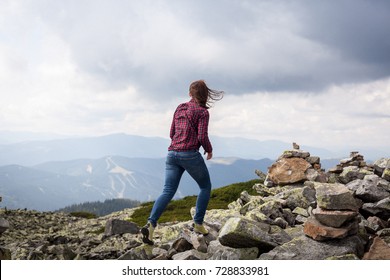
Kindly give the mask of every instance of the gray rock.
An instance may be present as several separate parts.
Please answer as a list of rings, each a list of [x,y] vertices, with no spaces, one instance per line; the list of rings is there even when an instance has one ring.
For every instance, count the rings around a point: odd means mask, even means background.
[[[283,219],[288,223],[287,226],[290,225],[290,226],[294,226],[295,224],[295,216],[292,212],[290,208],[284,208],[282,209],[283,215]]]
[[[326,260],[361,260],[354,254],[345,254],[347,255],[334,256],[326,258]]]
[[[11,258],[11,252],[8,248],[2,247],[0,247],[0,260],[11,260],[12,256]]]
[[[149,260],[153,258],[154,257],[153,250],[153,246],[152,246],[144,244],[138,247],[134,248],[133,248],[120,256],[118,259],[119,260]]]
[[[390,227],[388,228],[386,228],[381,230],[377,232],[377,235],[384,240],[390,247]],[[390,226],[390,221],[388,221],[388,222]]]
[[[346,184],[345,186],[355,194],[356,190],[360,188],[363,184],[364,183],[363,179],[358,179],[354,180]]]
[[[371,216],[367,218],[367,219],[364,223],[365,229],[366,227],[367,232],[375,234],[377,232],[387,227],[388,225],[387,221],[385,221],[375,216]]]
[[[382,175],[382,178],[389,182],[390,182],[390,167],[389,167],[385,169]]]
[[[316,191],[317,205],[323,209],[332,210],[351,210],[356,211],[359,209],[359,205],[354,197],[352,192],[342,184],[341,184],[316,183]]]
[[[286,158],[300,158],[305,159],[311,156],[309,152],[298,149],[294,149],[292,150],[288,150],[283,152],[283,153],[279,158],[279,159]]]
[[[375,203],[367,203],[363,204],[362,209],[362,210],[386,220],[390,218],[390,197],[385,198]]]
[[[306,236],[302,236],[295,238],[289,242],[275,248],[267,253],[261,254],[259,260],[324,260],[331,257],[348,255],[349,254],[354,254],[360,258],[363,256],[365,243],[362,239],[355,235],[338,240],[333,240],[321,242],[316,241]]]
[[[153,248],[152,251],[153,256],[168,255],[168,251],[164,249],[156,247],[157,248]]]
[[[255,247],[249,248],[234,248],[226,246],[224,246],[217,240],[213,241],[212,241],[208,247],[208,249],[207,253],[212,256],[208,259],[217,260],[252,260],[257,258],[259,251],[259,249]]]
[[[207,255],[208,254],[202,253],[194,249],[187,251],[173,255],[172,259],[175,260],[203,260],[207,259]]]
[[[346,184],[354,180],[359,179],[363,179],[365,175],[373,174],[373,172],[360,168],[357,166],[348,166],[344,168],[343,169],[342,173],[338,177],[341,183]]]
[[[359,213],[355,211],[351,211],[329,210],[324,210],[318,207],[312,211],[313,216],[321,223],[327,226],[332,227],[336,227],[336,228],[340,227],[347,222],[355,218],[358,214]]]
[[[306,158],[306,161],[310,163],[312,165],[321,163],[320,162],[320,157],[316,156],[310,156]]]
[[[292,213],[298,215],[304,216],[305,217],[309,217],[309,214],[307,210],[301,207],[297,207],[293,209]]]
[[[187,229],[183,229],[179,236],[179,238],[175,241],[174,242],[172,246],[177,252],[181,252],[192,249],[193,248],[201,252],[207,252],[207,242],[210,242],[210,239],[207,238],[212,237],[210,238],[215,239],[217,238],[212,238],[213,234],[211,233],[205,236],[201,234],[198,234],[193,231],[191,231]]]
[[[360,185],[356,190],[355,195],[359,198],[363,200],[365,202],[377,202],[385,198],[390,196],[390,192],[389,192],[385,189],[388,188],[389,182],[386,182],[388,181],[382,179],[376,175],[366,175],[362,181],[361,180]]]
[[[279,217],[274,220],[274,224],[278,226],[283,229],[284,229],[290,224],[287,221],[280,217]]]
[[[295,218],[295,223],[300,225],[305,223],[306,222],[308,218],[304,216],[300,215],[297,215],[296,220]]]
[[[374,167],[375,173],[379,175],[380,176],[382,176],[384,171],[386,168],[390,168],[390,158],[381,158],[377,160],[376,160],[373,165]]]
[[[262,213],[266,216],[271,219],[275,219],[279,217],[283,217],[282,204],[280,201],[276,200],[270,200],[258,206],[257,211],[258,211]]]
[[[316,191],[312,184],[311,186],[304,186],[302,187],[289,189],[285,191],[279,193],[274,197],[279,198],[285,200],[285,202],[286,206],[292,210],[296,208],[296,207],[300,207],[306,209],[312,204],[315,202],[316,198]]]
[[[116,219],[111,219],[107,221],[105,229],[105,236],[112,236],[112,235],[128,233],[135,234],[139,233],[140,228],[139,228],[137,224],[127,221]]]
[[[258,247],[262,251],[268,251],[278,245],[275,241],[273,237],[268,233],[269,229],[268,225],[257,223],[253,221],[242,218],[230,218],[226,223],[221,230],[219,236],[219,240],[222,245],[231,247],[236,248],[245,248]]]
[[[178,252],[183,252],[189,250],[193,248],[193,246],[186,238],[182,236],[173,242],[172,247],[174,249]]]
[[[0,218],[0,234],[1,234],[6,231],[9,227],[10,226],[9,222],[5,219],[4,218]]]
[[[55,255],[55,259],[64,260],[73,260],[76,256],[77,254],[70,248],[66,245],[54,245],[48,247],[48,253],[51,254]]]

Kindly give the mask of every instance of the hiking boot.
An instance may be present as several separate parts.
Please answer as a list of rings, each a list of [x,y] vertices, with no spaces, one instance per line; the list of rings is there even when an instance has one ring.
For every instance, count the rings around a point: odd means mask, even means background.
[[[142,241],[146,244],[152,245],[154,244],[153,239],[153,235],[155,227],[149,222],[141,229],[142,239]]]
[[[202,235],[207,235],[209,233],[207,229],[202,225],[204,224],[196,224],[195,222],[194,227],[194,231],[197,233],[204,234]]]

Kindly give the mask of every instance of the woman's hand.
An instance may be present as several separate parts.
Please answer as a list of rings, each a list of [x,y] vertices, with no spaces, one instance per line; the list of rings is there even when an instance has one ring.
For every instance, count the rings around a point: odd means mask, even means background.
[[[207,155],[206,159],[209,160],[212,158],[213,154],[214,153],[211,152],[207,153]]]

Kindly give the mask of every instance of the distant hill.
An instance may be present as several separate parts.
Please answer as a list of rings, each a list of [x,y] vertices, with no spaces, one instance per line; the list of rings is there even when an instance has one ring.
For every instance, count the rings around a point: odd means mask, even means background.
[[[98,216],[104,216],[110,214],[114,212],[122,211],[123,209],[132,208],[139,206],[140,202],[138,201],[127,199],[108,199],[102,202],[101,201],[91,202],[86,202],[78,204],[74,204],[57,210],[60,212],[70,213],[77,212],[85,212],[92,213]]]
[[[156,137],[146,137],[123,134],[114,134],[98,137],[75,138],[46,140],[51,135],[0,133],[0,143],[9,143],[0,145],[0,194],[3,198],[1,205],[11,208],[24,208],[48,211],[55,210],[69,205],[92,201],[103,201],[107,199],[126,198],[143,202],[153,200],[160,194],[164,181],[165,158],[169,143],[168,139]],[[290,148],[291,144],[279,141],[260,141],[241,138],[232,138],[211,136],[214,149],[214,159],[206,162],[209,167],[213,188],[217,188],[237,182],[247,181],[256,178],[254,171],[258,169],[266,173],[268,169],[281,152]],[[316,156],[320,156],[323,169],[327,169],[336,165],[340,158],[331,158],[332,153],[324,149],[302,146],[301,148]],[[197,194],[199,189],[188,174],[184,174],[176,198]],[[41,140],[18,142],[11,142],[32,137]],[[369,157],[364,158],[369,161]]]
[[[0,144],[0,166],[15,164],[25,166],[30,166],[51,161],[65,161],[83,158],[88,158],[97,159],[108,155],[115,156],[122,156],[132,158],[159,158],[167,156],[166,155],[170,140],[166,138],[156,137],[147,137],[123,134],[112,134],[104,136],[96,137],[74,138],[47,140],[38,140],[4,144]],[[261,141],[242,138],[232,138],[226,137],[210,136],[214,149],[214,156],[221,157],[233,157],[247,159],[260,159],[264,158],[275,159],[279,156],[281,151],[291,148],[291,143],[289,143],[273,140],[265,141]],[[330,158],[334,157],[333,153],[325,149],[313,147],[301,147],[322,158]],[[45,135],[41,137],[46,139]]]
[[[110,135],[98,137],[77,138],[61,139],[45,141],[31,141],[4,145],[0,145],[0,165],[18,164],[25,166],[29,166],[51,161],[65,161],[83,158],[100,158],[107,155],[114,155],[129,157],[156,158],[165,156],[169,142],[168,139],[153,137],[146,137],[122,134],[114,134]]]
[[[83,158],[96,159],[109,155],[114,156],[121,156],[131,158],[161,158],[166,156],[167,148],[169,145],[169,139],[160,137],[145,137],[120,133],[96,137],[81,137],[65,138],[59,139],[60,136],[56,135],[52,136],[52,140],[48,140],[50,135],[43,134],[13,133],[7,133],[0,131],[0,166],[17,164],[15,165],[31,166],[51,161],[66,161]],[[291,143],[274,140],[270,140],[262,141],[236,137],[228,137],[210,136],[214,149],[214,157],[231,157],[247,159],[260,159],[267,158],[275,160],[280,154],[283,151],[291,148]],[[301,148],[309,152],[313,155],[319,156],[323,159],[338,159],[347,157],[352,150],[358,150],[366,159],[372,161],[380,158],[390,156],[387,151],[372,149],[359,149],[353,146],[351,150],[343,151],[331,151],[323,148],[306,146],[302,143]],[[25,140],[21,142],[17,141],[23,139],[36,139],[32,141]]]
[[[43,163],[32,167],[25,167],[17,165],[0,166],[0,192],[3,199],[0,205],[12,208],[25,208],[43,211],[51,211],[71,205],[91,201],[102,201],[115,198],[125,198],[144,202],[156,199],[163,187],[165,167],[165,159],[130,158],[114,156],[109,156],[98,159],[81,159],[75,160]],[[258,169],[266,172],[272,161],[268,159],[258,160],[228,159],[218,159],[207,162],[212,182],[214,188],[225,186],[234,182],[245,181],[256,178],[254,171]],[[198,187],[189,175],[185,173],[176,196],[178,198],[198,193]]]

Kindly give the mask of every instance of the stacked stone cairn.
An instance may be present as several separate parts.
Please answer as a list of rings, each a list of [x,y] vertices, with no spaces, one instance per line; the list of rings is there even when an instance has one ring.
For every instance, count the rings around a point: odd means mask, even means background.
[[[358,218],[359,203],[354,197],[352,192],[343,185],[341,184],[330,184],[322,183],[316,186],[316,197],[317,207],[311,211],[311,215],[304,225],[304,233],[315,240],[320,241],[338,238],[343,238],[349,235],[354,235],[358,233],[360,219]]]
[[[293,142],[293,149],[285,151],[277,160],[277,161],[268,168],[268,173],[265,179],[264,185],[268,187],[272,187],[277,185],[282,186],[302,182],[307,180],[312,181],[326,182],[327,180],[326,175],[323,169],[321,169],[320,157],[316,156],[310,156],[309,152],[301,150],[299,145]]]

